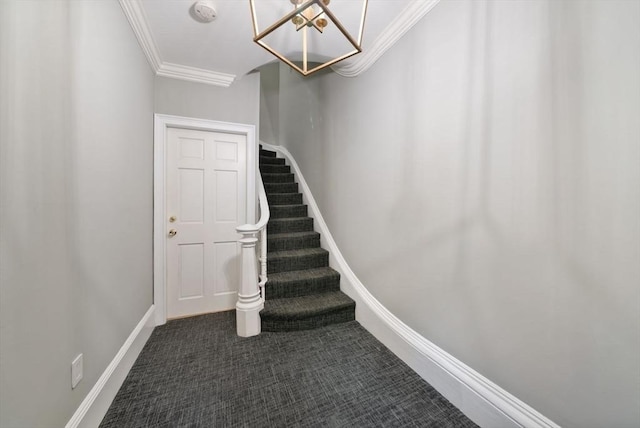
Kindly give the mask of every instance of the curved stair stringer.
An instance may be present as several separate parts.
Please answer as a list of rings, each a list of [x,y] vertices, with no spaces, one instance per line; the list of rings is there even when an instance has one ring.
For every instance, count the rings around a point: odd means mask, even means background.
[[[356,320],[375,337],[478,425],[485,427],[510,427],[561,428],[557,424],[428,340],[403,322],[378,301],[366,288],[351,269],[338,248],[325,222],[297,163],[289,151],[284,147],[261,142],[265,149],[275,151],[285,158],[295,174],[304,203],[308,205],[310,217],[314,218],[314,227],[321,235],[321,245],[329,251],[329,265],[341,274],[340,290],[356,302]]]

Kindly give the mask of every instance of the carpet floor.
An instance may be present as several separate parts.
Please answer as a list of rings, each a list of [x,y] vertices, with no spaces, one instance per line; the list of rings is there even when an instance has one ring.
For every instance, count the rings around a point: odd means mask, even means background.
[[[239,338],[235,331],[235,312],[231,311],[172,321],[155,329],[118,393],[99,427],[390,427],[476,427],[472,422],[355,321],[333,325],[319,329],[284,333],[266,333],[250,338]]]

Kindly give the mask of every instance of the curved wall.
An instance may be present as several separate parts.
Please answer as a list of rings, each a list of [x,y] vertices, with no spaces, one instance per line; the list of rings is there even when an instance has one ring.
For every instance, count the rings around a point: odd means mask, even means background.
[[[279,83],[278,144],[285,145],[295,157],[346,260],[375,297],[414,330],[564,427],[637,426],[640,422],[640,199],[640,27],[638,2],[513,2],[441,2],[376,64],[355,80],[326,73],[304,80],[282,66]]]

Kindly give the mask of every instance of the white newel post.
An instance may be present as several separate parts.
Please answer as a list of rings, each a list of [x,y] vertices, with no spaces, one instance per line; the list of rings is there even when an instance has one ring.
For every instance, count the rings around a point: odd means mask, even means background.
[[[263,304],[258,283],[257,260],[256,256],[257,230],[248,230],[241,226],[236,230],[244,236],[239,241],[241,244],[241,270],[240,287],[238,293],[238,300],[236,306],[237,334],[242,337],[248,337],[260,334],[261,330],[261,322],[259,312],[263,309]]]

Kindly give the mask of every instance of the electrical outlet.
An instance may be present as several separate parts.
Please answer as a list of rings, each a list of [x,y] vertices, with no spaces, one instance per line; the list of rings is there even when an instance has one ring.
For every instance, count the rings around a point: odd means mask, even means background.
[[[83,354],[79,354],[72,362],[71,367],[71,384],[73,390],[83,378]]]

